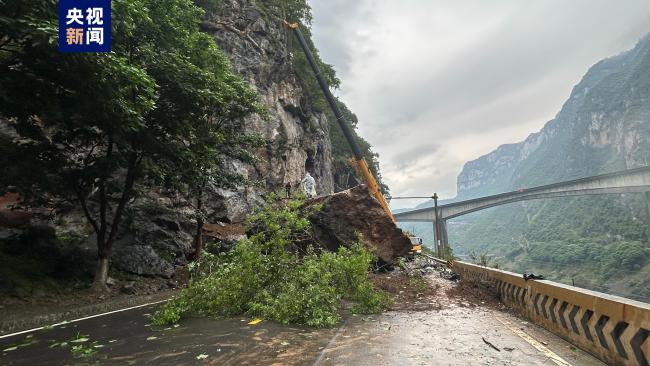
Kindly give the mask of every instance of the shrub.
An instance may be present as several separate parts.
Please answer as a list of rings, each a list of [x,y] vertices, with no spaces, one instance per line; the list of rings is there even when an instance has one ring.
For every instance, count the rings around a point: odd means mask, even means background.
[[[283,204],[273,196],[263,209],[249,218],[248,227],[253,234],[241,242],[226,256],[206,256],[193,270],[190,285],[177,297],[165,304],[153,318],[156,324],[177,323],[183,316],[209,316],[224,317],[244,314],[261,317],[283,323],[303,324],[316,327],[332,326],[340,319],[339,308],[342,299],[353,301],[352,311],[359,313],[374,313],[388,308],[392,303],[392,299],[388,294],[374,289],[368,278],[368,270],[375,256],[359,242],[352,244],[350,248],[341,247],[336,253],[320,250],[316,244],[310,241],[311,225],[307,218],[309,212],[302,211],[302,200],[296,200]]]

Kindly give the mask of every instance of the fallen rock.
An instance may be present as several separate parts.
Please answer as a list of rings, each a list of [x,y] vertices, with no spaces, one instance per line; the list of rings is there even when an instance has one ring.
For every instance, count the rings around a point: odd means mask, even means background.
[[[388,217],[380,204],[370,193],[366,185],[361,185],[348,190],[310,200],[304,206],[309,207],[322,205],[321,209],[311,215],[310,219],[316,240],[330,250],[335,251],[341,246],[349,246],[357,240],[357,233],[362,234],[365,245],[372,249],[379,258],[387,263],[392,263],[395,258],[406,255],[412,247],[410,240]]]

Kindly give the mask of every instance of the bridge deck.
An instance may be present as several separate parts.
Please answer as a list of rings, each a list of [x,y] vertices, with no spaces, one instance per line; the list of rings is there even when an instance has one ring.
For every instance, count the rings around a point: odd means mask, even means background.
[[[246,324],[248,319],[215,320],[193,319],[182,322],[180,326],[156,329],[148,325],[147,315],[155,311],[156,306],[145,307],[96,318],[71,323],[52,329],[0,339],[0,365],[68,364],[97,362],[103,365],[145,364],[158,365],[275,365],[512,365],[552,365],[556,364],[601,365],[599,361],[550,333],[509,313],[490,296],[481,292],[461,291],[457,284],[432,274],[428,279],[436,290],[432,302],[426,311],[405,310],[388,312],[377,316],[347,316],[341,327],[330,329],[315,329],[281,326],[267,321],[254,326]],[[87,356],[70,352],[71,346],[82,344],[98,352]],[[78,337],[88,338],[87,342],[69,343]],[[484,341],[498,347],[498,351]],[[69,342],[65,347],[60,342]]]
[[[573,180],[529,188],[523,188],[515,191],[450,203],[439,206],[438,219],[445,220],[488,208],[520,201],[550,198],[600,194],[644,193],[649,194],[650,190],[650,166],[632,169]],[[436,220],[433,206],[393,214],[397,221],[420,221],[431,222]]]

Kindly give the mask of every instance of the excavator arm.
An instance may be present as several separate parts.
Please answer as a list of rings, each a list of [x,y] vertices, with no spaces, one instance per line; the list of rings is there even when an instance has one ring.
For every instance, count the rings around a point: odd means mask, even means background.
[[[326,98],[327,101],[334,114],[341,129],[353,153],[354,157],[353,164],[355,169],[372,193],[372,194],[379,202],[390,219],[395,223],[396,222],[383,195],[381,194],[378,183],[370,170],[367,162],[361,153],[359,146],[355,140],[349,124],[340,110],[336,101],[332,94],[326,81],[321,73],[319,65],[316,62],[299,27],[299,23],[289,23],[285,21],[285,25],[294,33],[315,75],[319,85]]]

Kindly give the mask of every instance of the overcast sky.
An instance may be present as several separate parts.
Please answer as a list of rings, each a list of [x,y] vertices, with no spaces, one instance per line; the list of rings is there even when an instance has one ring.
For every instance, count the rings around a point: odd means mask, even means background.
[[[312,28],[315,42],[325,62],[333,64],[342,82],[338,95],[359,118],[360,134],[372,144],[380,156],[382,173],[394,196],[431,195],[435,190],[442,198],[452,198],[456,192],[456,178],[465,162],[486,154],[502,144],[522,141],[529,134],[538,130],[559,111],[570,92],[591,65],[602,59],[632,48],[639,39],[650,31],[650,0],[459,0],[451,1],[399,0],[310,0],[314,17]],[[415,201],[393,201],[393,207],[414,206]]]

